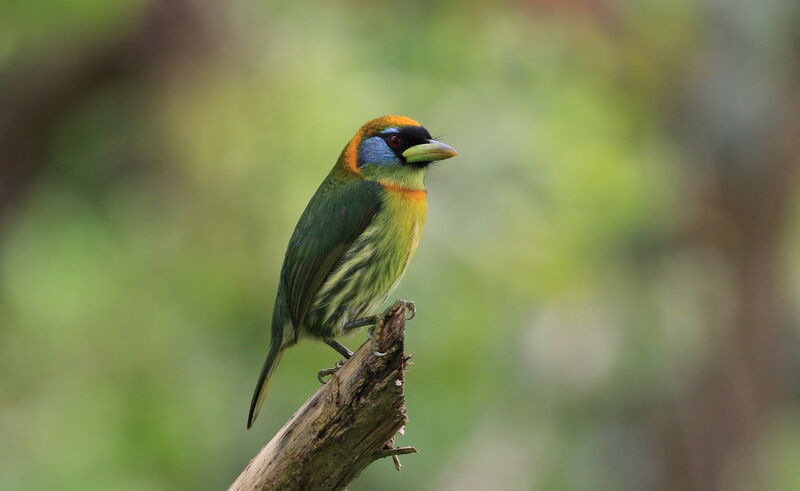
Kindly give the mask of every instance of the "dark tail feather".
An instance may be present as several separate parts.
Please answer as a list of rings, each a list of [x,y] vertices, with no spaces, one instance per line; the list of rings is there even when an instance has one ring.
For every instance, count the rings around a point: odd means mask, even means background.
[[[273,373],[282,353],[282,347],[278,344],[272,343],[259,377],[252,399],[249,412],[247,424],[247,429],[251,428],[257,416],[268,388]]]

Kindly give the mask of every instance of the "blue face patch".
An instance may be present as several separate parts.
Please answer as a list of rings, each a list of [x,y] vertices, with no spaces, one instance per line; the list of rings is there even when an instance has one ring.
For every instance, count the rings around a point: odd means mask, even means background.
[[[391,165],[403,165],[402,161],[388,145],[382,136],[374,136],[363,141],[360,146],[358,154],[358,167],[366,164]]]

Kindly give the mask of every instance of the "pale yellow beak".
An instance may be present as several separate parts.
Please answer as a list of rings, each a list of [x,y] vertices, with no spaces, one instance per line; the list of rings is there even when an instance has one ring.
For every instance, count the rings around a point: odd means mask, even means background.
[[[455,149],[441,142],[434,140],[429,140],[428,143],[413,146],[405,150],[402,155],[408,163],[427,162],[442,160],[456,156],[458,153]]]

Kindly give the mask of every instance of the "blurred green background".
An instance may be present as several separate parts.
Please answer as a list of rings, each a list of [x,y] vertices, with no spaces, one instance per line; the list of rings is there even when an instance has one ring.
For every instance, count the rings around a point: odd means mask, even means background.
[[[795,1],[539,0],[491,2],[213,2],[206,0],[10,1],[0,4],[0,490],[146,490],[223,489],[317,387],[315,373],[339,358],[328,346],[305,342],[285,354],[256,427],[246,432],[244,416],[268,342],[268,325],[284,248],[301,211],[351,135],[367,119],[390,113],[411,116],[461,152],[459,157],[432,168],[427,178],[429,215],[422,244],[396,296],[415,300],[420,314],[408,325],[407,350],[416,355],[405,385],[410,422],[398,443],[418,447],[398,474],[388,460],[375,462],[350,487],[354,490],[710,490],[800,490],[800,394],[797,333],[800,229],[794,192],[800,156],[800,9]],[[345,343],[357,348],[363,332]]]

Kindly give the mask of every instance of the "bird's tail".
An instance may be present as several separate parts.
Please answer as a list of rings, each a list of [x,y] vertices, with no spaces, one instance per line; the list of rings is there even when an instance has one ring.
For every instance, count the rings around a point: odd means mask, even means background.
[[[281,356],[283,349],[280,343],[273,342],[270,347],[268,354],[258,379],[251,403],[247,423],[247,429],[251,428],[257,416],[269,386],[270,380]]]

